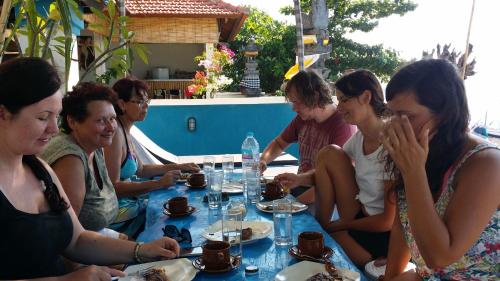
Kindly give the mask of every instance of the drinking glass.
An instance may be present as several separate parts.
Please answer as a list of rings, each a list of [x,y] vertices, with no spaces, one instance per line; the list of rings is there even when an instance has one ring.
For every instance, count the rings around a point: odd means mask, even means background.
[[[231,200],[227,206],[227,210],[234,209],[240,210],[242,213],[242,218],[245,218],[247,212],[245,204],[243,200],[241,199],[233,199],[235,200]]]
[[[255,204],[260,201],[261,192],[260,179],[260,174],[258,169],[249,169],[245,171],[244,170],[245,176],[244,189],[246,192],[247,202],[250,204]]]
[[[274,228],[275,242],[277,246],[288,246],[292,244],[292,200],[285,198],[281,199],[273,200],[273,212]]]
[[[208,175],[208,182],[210,183],[208,191],[208,201],[209,209],[216,209],[221,207],[222,205],[222,189],[223,171],[211,171]]]
[[[235,156],[227,154],[229,155],[224,155],[222,159],[222,166],[224,173],[224,183],[231,183],[232,181],[234,169],[234,157]]]
[[[230,242],[230,253],[233,258],[241,262],[242,258],[242,245],[241,241],[242,233],[242,225],[243,217],[241,209],[237,208],[233,208],[229,209],[226,208],[223,212],[222,229],[223,241]]]
[[[208,175],[213,171],[215,170],[215,157],[211,156],[204,156],[203,161],[203,171],[206,176],[206,182],[209,187],[210,185],[210,179]]]
[[[205,173],[206,174],[210,172],[211,171],[215,170],[215,157],[213,156],[204,156],[203,161],[203,170]]]

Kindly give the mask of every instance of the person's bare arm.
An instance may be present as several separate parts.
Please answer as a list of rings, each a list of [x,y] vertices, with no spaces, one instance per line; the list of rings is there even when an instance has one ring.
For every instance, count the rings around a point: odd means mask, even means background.
[[[396,215],[391,231],[388,253],[386,269],[384,277],[384,281],[389,280],[403,273],[411,257],[409,249],[404,239],[402,226],[398,215]]]
[[[82,160],[78,157],[74,155],[67,155],[62,157],[52,164],[52,168],[56,174],[64,190],[67,195],[71,205],[77,215],[79,214],[85,198],[86,190],[84,169]]]
[[[124,139],[122,135],[121,129],[117,129],[117,130],[110,145],[103,148],[106,167],[110,178],[113,184],[120,181],[120,174],[121,166],[122,162],[125,157],[122,147],[125,143],[124,144]]]
[[[287,190],[293,189],[299,186],[309,186],[314,185],[315,182],[314,175],[315,170],[313,169],[303,173],[299,174],[289,173],[285,173],[277,175],[274,179],[275,181],[279,181]]]
[[[85,230],[80,223],[71,205],[68,210],[73,228],[73,233],[71,241],[64,251],[64,255],[68,257],[72,260],[82,262],[86,264],[101,264],[99,265],[112,264],[129,263],[134,261],[136,242],[106,237],[96,232]],[[173,258],[179,254],[179,245],[175,240],[166,237],[144,244],[139,250],[138,255],[145,259]],[[46,167],[59,191],[62,198],[67,202],[70,202],[53,170],[47,165]]]
[[[138,169],[136,174],[137,176],[145,179],[150,178],[157,176],[161,176],[168,172],[173,171],[177,171],[188,172],[192,173],[200,171],[200,167],[197,164],[193,163],[177,164],[173,163],[165,164],[145,164],[139,159],[137,159]],[[132,143],[131,149],[133,150],[135,155],[137,155],[135,145]]]
[[[427,265],[432,268],[446,266],[458,260],[477,240],[494,213],[499,208],[500,200],[500,173],[500,151],[488,150],[479,153],[469,160],[457,176],[455,190],[443,217],[439,215],[434,207],[434,203],[427,182],[427,178],[423,169],[419,169],[413,173],[403,175],[408,206],[408,216],[418,248]]]
[[[278,157],[278,156],[291,144],[286,142],[279,136],[278,136],[268,145],[262,153],[260,159],[259,167],[261,171],[262,172],[266,170],[267,168],[267,164],[268,164]]]
[[[124,158],[124,153],[122,147],[124,144],[124,140],[122,135],[117,132],[113,138],[112,144],[104,148],[104,153],[106,165],[108,172],[108,174],[115,188],[116,193],[119,198],[131,196],[137,196],[155,190],[173,185],[179,174],[173,171],[171,172],[164,173],[162,177],[159,179],[137,182],[121,181],[120,176],[121,163]],[[139,162],[138,162],[140,170],[143,165]]]
[[[138,171],[137,175],[142,178],[150,178],[156,176],[165,174],[167,172],[177,170],[184,172],[188,172],[192,173],[201,171],[198,165],[194,163],[187,163],[185,164],[143,164],[142,169]]]

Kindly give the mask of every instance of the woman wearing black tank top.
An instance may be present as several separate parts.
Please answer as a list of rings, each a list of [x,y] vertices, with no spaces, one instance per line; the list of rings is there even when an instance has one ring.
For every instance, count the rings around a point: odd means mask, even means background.
[[[85,264],[117,264],[176,257],[179,253],[179,246],[173,239],[165,238],[144,244],[104,237],[94,232],[85,231],[79,222],[59,182],[50,167],[35,156],[42,151],[52,136],[58,132],[57,117],[61,109],[61,82],[55,69],[49,63],[37,58],[22,58],[12,60],[0,65],[0,133],[0,224],[3,228],[0,232],[0,280],[9,279],[25,279],[53,277],[49,280],[111,280],[111,276],[123,276],[123,272],[102,266],[89,266],[74,272],[67,273],[60,260],[60,256]]]

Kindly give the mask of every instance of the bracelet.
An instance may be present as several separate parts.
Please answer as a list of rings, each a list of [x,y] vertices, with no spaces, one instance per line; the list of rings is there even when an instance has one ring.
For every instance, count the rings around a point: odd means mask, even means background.
[[[139,251],[141,247],[143,244],[143,242],[137,242],[134,249],[134,261],[137,263],[141,263],[145,262],[141,259],[139,255]]]

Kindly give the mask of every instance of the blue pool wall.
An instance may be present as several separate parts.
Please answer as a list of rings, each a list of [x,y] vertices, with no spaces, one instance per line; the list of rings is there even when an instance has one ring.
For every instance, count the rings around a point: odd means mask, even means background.
[[[248,131],[252,131],[259,143],[261,152],[289,123],[296,116],[288,103],[271,103],[269,104],[253,104],[181,105],[151,105],[145,120],[136,124],[146,135],[164,149],[179,156],[214,154],[241,153],[241,145]],[[196,129],[193,133],[188,130],[188,120],[191,116],[196,119]],[[296,144],[292,144],[286,151],[298,158],[298,148]]]

